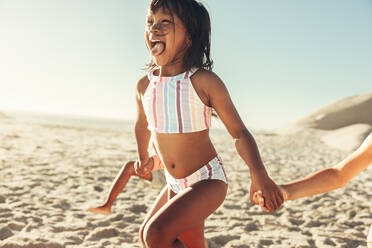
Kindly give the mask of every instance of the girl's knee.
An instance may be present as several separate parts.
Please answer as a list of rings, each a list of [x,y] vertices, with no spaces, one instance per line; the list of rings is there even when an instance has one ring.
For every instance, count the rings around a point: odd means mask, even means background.
[[[166,225],[164,225],[160,223],[152,222],[145,226],[144,229],[143,235],[145,243],[149,248],[163,247],[167,244],[173,242],[171,241],[173,240],[166,235],[170,233],[166,231]]]

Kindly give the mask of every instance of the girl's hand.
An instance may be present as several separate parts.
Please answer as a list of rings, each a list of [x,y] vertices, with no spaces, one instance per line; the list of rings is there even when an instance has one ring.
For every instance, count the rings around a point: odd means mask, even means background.
[[[136,161],[134,166],[135,172],[137,175],[142,176],[148,175],[152,171],[154,166],[154,162],[152,157],[151,157],[146,160],[148,161],[142,161],[138,160]]]
[[[262,191],[260,190],[256,191],[258,192],[254,192],[253,199],[253,203],[259,205],[262,209],[264,211],[269,212],[269,211],[265,206],[265,200],[262,194]],[[278,186],[283,196],[285,202],[286,201],[288,200],[288,195],[286,191],[282,186]]]
[[[262,191],[263,204],[264,210],[269,212],[273,212],[279,208],[282,204],[284,200],[283,194],[282,193],[280,189],[268,176],[262,175],[257,175],[253,177],[252,176],[252,181],[250,193],[250,199],[252,204],[257,204],[257,201],[261,207],[262,200],[258,201],[254,197],[254,193],[258,191]]]

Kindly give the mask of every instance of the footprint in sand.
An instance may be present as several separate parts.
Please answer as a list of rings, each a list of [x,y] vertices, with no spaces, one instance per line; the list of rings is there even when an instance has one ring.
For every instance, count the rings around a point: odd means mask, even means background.
[[[326,245],[329,245],[335,247],[336,245],[337,244],[333,242],[330,238],[326,238],[323,243]]]
[[[313,239],[307,239],[308,244],[312,247],[316,247],[315,244],[315,240]]]
[[[241,205],[229,204],[224,204],[223,207],[227,209],[241,209]]]
[[[76,218],[81,219],[85,217],[87,215],[85,214],[73,214],[73,217]]]
[[[83,239],[82,239],[78,237],[72,236],[66,238],[70,241],[65,242],[64,244],[65,246],[70,245],[78,245],[82,243],[83,243]]]
[[[260,241],[259,239],[259,244],[263,246],[264,247],[270,246],[270,245],[274,244],[272,240],[265,239],[261,239]]]
[[[308,222],[307,222],[305,226],[308,227],[319,227],[323,225],[325,225],[327,224],[317,220],[312,220]]]
[[[12,222],[8,224],[8,227],[12,230],[17,231],[21,231],[26,225],[23,223]]]
[[[236,239],[239,240],[240,238],[240,236],[234,235],[224,235],[218,234],[214,237],[211,237],[210,240],[217,245],[219,245],[216,247],[220,247],[224,245],[232,240]]]
[[[106,221],[101,221],[97,223],[95,223],[95,226],[100,227],[106,227],[111,225],[112,223],[108,220],[104,220]]]
[[[98,192],[102,192],[104,189],[102,187],[98,186],[94,186],[94,190]]]
[[[13,217],[13,213],[5,213],[0,215],[0,220],[3,219],[7,219],[11,217]]]
[[[124,228],[128,227],[128,224],[126,223],[121,222],[113,225],[120,230],[124,229]]]
[[[58,233],[65,232],[66,231],[66,227],[62,226],[54,226],[50,229],[53,229],[51,231],[54,233]]]
[[[146,205],[140,204],[134,204],[133,206],[129,208],[130,211],[137,214],[142,213],[146,213],[147,207]]]
[[[14,235],[10,228],[7,226],[2,226],[4,227],[0,227],[0,240],[4,240]]]
[[[88,235],[87,240],[93,241],[97,241],[102,239],[106,239],[114,237],[116,237],[119,235],[119,231],[117,229],[113,228],[99,228],[98,230],[94,230],[93,232]]]
[[[298,227],[294,226],[289,226],[288,229],[289,232],[298,232],[302,231],[302,229]]]
[[[291,224],[294,225],[298,226],[302,225],[305,221],[301,219],[290,218],[288,219]]]
[[[25,229],[25,232],[30,232],[35,229],[36,231],[38,229],[39,225],[32,223],[31,223],[27,225]]]
[[[67,201],[63,200],[62,202],[52,205],[52,207],[57,208],[59,208],[63,210],[67,210],[71,208],[71,206]]]
[[[122,221],[124,216],[122,215],[124,214],[115,214],[108,220],[111,222]]]
[[[244,229],[245,231],[249,232],[259,230],[259,229],[258,225],[254,222],[250,222],[252,223],[247,224]]]
[[[134,223],[138,218],[138,216],[134,215],[130,215],[132,216],[126,216],[122,218],[122,220],[127,222],[130,223]]]
[[[97,180],[101,182],[111,182],[113,179],[110,177],[99,177]]]

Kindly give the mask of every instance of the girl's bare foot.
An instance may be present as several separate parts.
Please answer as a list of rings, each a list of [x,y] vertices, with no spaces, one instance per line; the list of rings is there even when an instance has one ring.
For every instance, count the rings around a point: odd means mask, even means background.
[[[96,207],[92,207],[88,209],[88,211],[99,214],[108,215],[112,214],[111,213],[111,207],[103,205],[104,206]]]

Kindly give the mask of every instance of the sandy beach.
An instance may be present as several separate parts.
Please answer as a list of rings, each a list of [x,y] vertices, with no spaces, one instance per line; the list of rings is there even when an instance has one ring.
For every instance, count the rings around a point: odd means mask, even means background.
[[[132,130],[121,131],[112,129],[89,128],[35,123],[5,118],[0,118],[0,248],[37,247],[57,248],[65,247],[140,247],[137,233],[148,209],[160,191],[159,184],[151,184],[136,178],[132,178],[113,206],[113,213],[109,216],[98,215],[88,212],[86,208],[101,203],[123,162],[136,159],[136,144]],[[225,131],[212,130],[211,135],[217,149],[224,161],[229,181],[228,196],[223,204],[206,222],[206,237],[211,248],[224,247],[228,248],[269,247],[277,248],[300,247],[366,247],[366,238],[369,226],[372,222],[372,168],[369,168],[355,178],[344,188],[318,196],[286,202],[281,209],[272,214],[262,212],[260,208],[249,203],[249,193],[250,179],[248,168],[236,153],[232,140]],[[254,134],[260,149],[265,165],[273,179],[279,184],[305,176],[316,170],[332,166],[351,152],[330,147],[321,139],[331,131],[304,129],[298,134],[279,134],[272,132]]]
[[[372,248],[372,0],[333,1],[163,0],[69,0],[0,0],[0,248],[143,248],[142,239],[151,248],[168,248],[184,242],[191,248],[207,241],[207,248]],[[149,140],[149,158],[155,148],[173,176],[184,180],[174,181],[173,189],[189,187],[161,209],[167,194],[159,196],[168,186],[162,169],[149,173],[150,168],[162,168],[160,160],[147,158],[146,147]],[[296,199],[302,196],[337,188],[342,188],[322,194]],[[205,181],[191,188],[193,183],[203,179],[220,181]],[[250,196],[263,206],[251,204]],[[253,172],[254,184],[250,192],[252,182],[249,167]],[[200,229],[203,219],[205,240]],[[262,163],[271,180],[267,179]],[[157,197],[159,204],[152,208]]]

